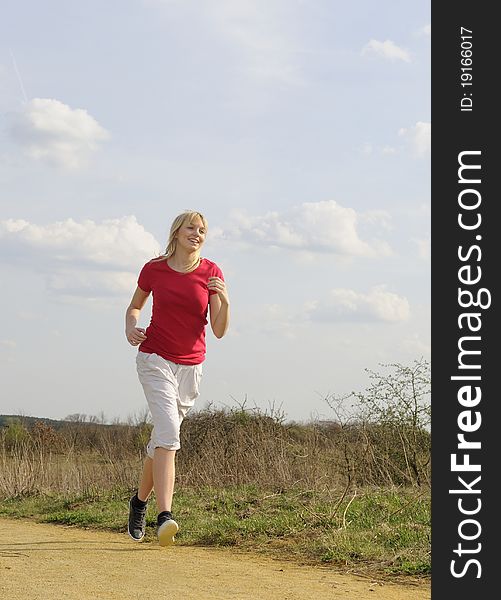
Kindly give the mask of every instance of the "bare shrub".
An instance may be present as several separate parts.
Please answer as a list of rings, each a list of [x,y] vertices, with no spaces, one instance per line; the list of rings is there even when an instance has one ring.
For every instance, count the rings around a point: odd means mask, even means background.
[[[423,359],[419,359],[411,367],[398,364],[380,365],[390,371],[382,374],[367,369],[371,383],[363,392],[354,392],[342,397],[330,395],[327,401],[339,419],[341,430],[338,440],[343,446],[347,478],[362,483],[390,485],[430,485],[431,438],[429,429],[431,417],[430,391],[431,387],[430,364]]]
[[[370,372],[371,384],[364,392],[355,392],[342,398],[331,396],[327,399],[336,416],[336,420],[311,422],[307,424],[286,422],[283,412],[246,408],[245,404],[222,410],[211,408],[189,415],[184,421],[181,432],[181,449],[177,456],[179,484],[186,486],[219,486],[251,484],[264,488],[287,489],[295,485],[304,489],[341,490],[369,485],[384,486],[428,485],[430,480],[429,383],[428,363],[417,360],[413,366],[387,365],[392,371],[385,374]],[[94,419],[84,415],[74,415],[70,420],[53,426],[38,422],[30,426],[20,420],[11,422],[0,431],[0,496],[7,497],[23,494],[60,493],[73,492],[94,495],[103,491],[136,487],[152,425],[146,412],[125,423],[102,424],[104,417]]]

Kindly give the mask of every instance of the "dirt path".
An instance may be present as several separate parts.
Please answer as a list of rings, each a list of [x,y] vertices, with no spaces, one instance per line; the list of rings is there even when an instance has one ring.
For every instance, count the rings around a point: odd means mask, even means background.
[[[330,569],[298,566],[287,562],[236,553],[225,549],[182,547],[161,548],[153,543],[135,543],[125,534],[110,533],[6,519],[0,519],[0,597],[12,600],[134,600],[154,598],[160,600],[337,600],[428,600],[430,596],[429,584],[421,583],[399,585],[339,574]]]

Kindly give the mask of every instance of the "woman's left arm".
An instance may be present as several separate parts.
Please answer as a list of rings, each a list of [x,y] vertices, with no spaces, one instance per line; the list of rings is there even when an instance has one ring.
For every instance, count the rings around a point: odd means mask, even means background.
[[[227,332],[229,325],[230,314],[228,294],[225,283],[220,277],[210,277],[208,281],[208,289],[217,292],[216,294],[211,294],[209,299],[210,315],[210,320],[212,331],[217,338],[222,338]]]

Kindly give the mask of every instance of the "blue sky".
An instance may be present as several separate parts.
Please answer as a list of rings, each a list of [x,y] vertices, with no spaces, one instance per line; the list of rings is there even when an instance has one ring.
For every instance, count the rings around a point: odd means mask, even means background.
[[[365,368],[377,369],[380,363],[405,362],[430,355],[430,7],[428,2],[343,2],[320,0],[140,0],[38,3],[22,0],[7,3],[0,26],[0,241],[4,320],[0,336],[2,375],[1,412],[63,418],[72,412],[126,418],[141,411],[145,402],[135,372],[134,353],[123,335],[123,317],[142,265],[164,247],[172,218],[185,209],[198,209],[208,217],[209,231],[203,254],[218,263],[224,271],[232,301],[232,326],[223,341],[208,335],[208,352],[198,407],[232,405],[247,398],[247,406],[281,407],[288,419],[335,418],[324,398],[365,388]],[[145,326],[149,319],[149,304],[140,319]]]

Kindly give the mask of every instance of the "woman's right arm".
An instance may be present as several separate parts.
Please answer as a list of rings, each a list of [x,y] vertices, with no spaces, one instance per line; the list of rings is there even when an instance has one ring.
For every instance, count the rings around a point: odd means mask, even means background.
[[[141,343],[146,339],[145,330],[136,326],[139,318],[140,312],[147,300],[149,293],[144,291],[139,287],[137,287],[130,303],[126,311],[125,320],[125,332],[127,339],[131,345],[135,346]]]

